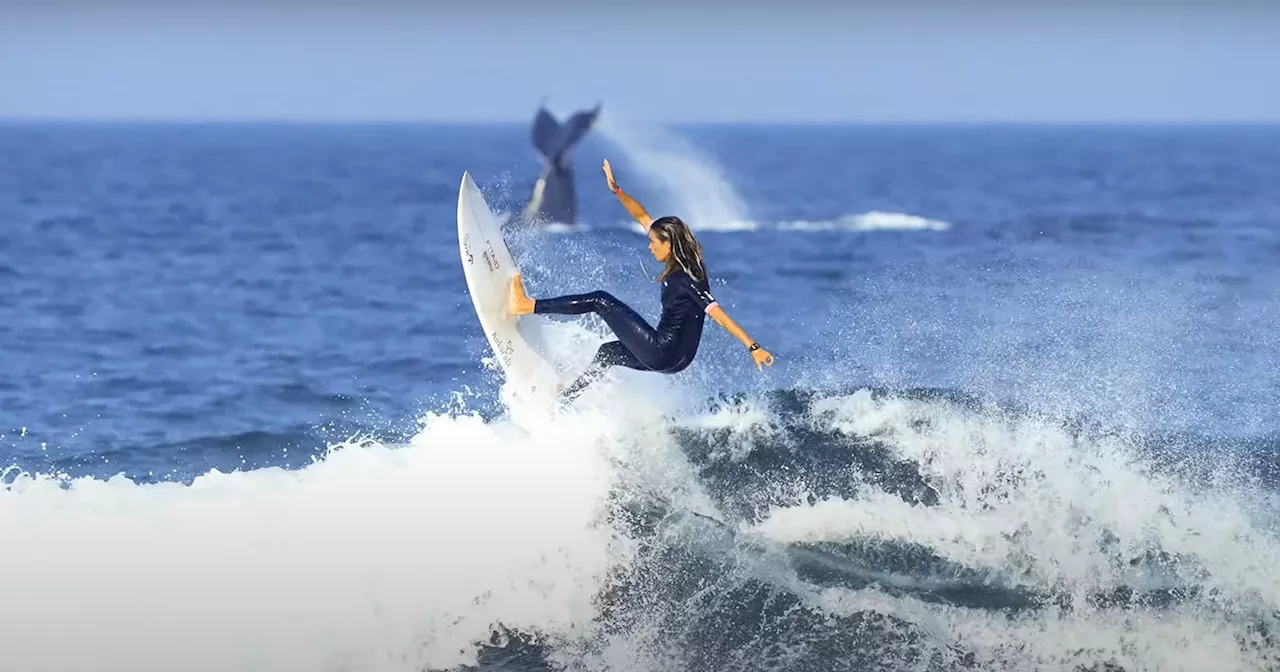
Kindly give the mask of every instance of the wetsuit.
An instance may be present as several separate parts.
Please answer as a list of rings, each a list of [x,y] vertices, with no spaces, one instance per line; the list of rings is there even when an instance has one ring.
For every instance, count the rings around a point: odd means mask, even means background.
[[[706,314],[717,302],[710,293],[707,279],[696,281],[679,268],[664,278],[661,296],[662,314],[655,330],[634,310],[607,292],[601,291],[535,300],[534,313],[573,315],[593,312],[603,319],[618,339],[601,345],[586,372],[561,394],[566,397],[573,397],[612,366],[672,374],[681,371],[693,361],[699,345]]]

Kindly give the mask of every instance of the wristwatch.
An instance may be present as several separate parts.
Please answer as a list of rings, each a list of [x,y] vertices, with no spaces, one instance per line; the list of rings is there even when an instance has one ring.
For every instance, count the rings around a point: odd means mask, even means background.
[[[752,342],[752,343],[749,347],[749,352],[752,352],[760,349],[762,347],[756,342]]]

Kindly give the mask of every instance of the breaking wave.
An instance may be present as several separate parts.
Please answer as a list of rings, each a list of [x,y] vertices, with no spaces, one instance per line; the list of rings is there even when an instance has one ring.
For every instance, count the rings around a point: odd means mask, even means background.
[[[1223,446],[1186,455],[1182,446],[933,391],[782,391],[769,396],[711,400],[693,414],[655,405],[654,398],[608,381],[558,416],[513,412],[491,418],[462,407],[426,415],[411,442],[392,446],[370,438],[343,442],[300,468],[205,473],[187,483],[8,474],[0,498],[6,589],[3,656],[11,669],[185,669],[360,670],[483,669],[684,670],[1280,670],[1280,543],[1271,512],[1276,475],[1247,456],[1276,446]]]

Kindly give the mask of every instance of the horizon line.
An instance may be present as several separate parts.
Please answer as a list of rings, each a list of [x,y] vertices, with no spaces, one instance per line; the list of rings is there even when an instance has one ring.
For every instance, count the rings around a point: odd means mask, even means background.
[[[1235,118],[1231,117],[1195,119],[1127,118],[992,118],[870,118],[824,119],[788,118],[766,119],[720,118],[661,119],[627,118],[626,122],[674,126],[975,126],[1280,126],[1280,118]],[[111,115],[101,116],[0,114],[0,124],[153,125],[191,126],[196,125],[249,126],[253,125],[332,126],[522,126],[532,123],[533,113],[526,118],[503,117],[499,118],[361,117],[261,117],[239,116],[214,117],[142,115]]]

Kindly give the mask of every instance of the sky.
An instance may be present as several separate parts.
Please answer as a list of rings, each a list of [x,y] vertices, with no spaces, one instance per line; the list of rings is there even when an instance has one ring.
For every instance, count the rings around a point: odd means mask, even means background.
[[[1280,114],[1280,2],[1194,2],[1190,0],[1099,2],[975,0],[886,2],[806,0],[692,0],[519,2],[474,0],[449,8],[443,0],[372,0],[361,5],[338,0],[240,2],[148,1],[5,0],[0,6],[0,117],[170,120],[527,121],[542,100],[561,112],[602,102],[613,115],[663,122],[1278,122]]]

